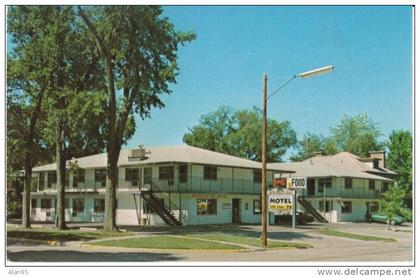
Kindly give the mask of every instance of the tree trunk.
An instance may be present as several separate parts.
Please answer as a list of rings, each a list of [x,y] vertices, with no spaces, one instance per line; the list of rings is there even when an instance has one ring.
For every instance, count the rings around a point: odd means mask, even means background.
[[[56,131],[56,153],[57,175],[57,198],[55,225],[57,229],[62,230],[66,229],[65,216],[65,193],[66,165],[66,161],[64,153],[64,130],[62,120],[59,119],[57,124]]]
[[[28,133],[26,137],[25,150],[24,169],[25,173],[24,184],[24,189],[22,195],[23,199],[22,204],[22,228],[28,229],[31,227],[30,222],[30,206],[31,208],[30,198],[32,178],[33,153],[31,152],[33,149],[34,136],[36,124],[39,117],[40,112],[44,94],[44,90],[42,88],[40,92],[37,99],[35,108],[33,109],[31,113],[29,129]]]
[[[121,145],[117,135],[116,120],[116,102],[115,87],[112,60],[110,54],[105,57],[106,65],[107,86],[108,94],[108,123],[109,123],[107,155],[107,176],[106,193],[105,208],[104,231],[111,232],[119,230],[116,224],[116,192],[118,181],[118,170],[117,166]]]
[[[112,232],[119,231],[116,222],[116,193],[118,182],[118,169],[117,165],[120,149],[121,148],[114,144],[108,152],[107,175],[106,191],[105,206],[104,227],[104,231],[108,232]]]
[[[30,203],[31,184],[32,180],[32,166],[31,157],[25,157],[25,166],[24,170],[25,172],[24,183],[24,187],[22,195],[23,196],[22,207],[22,227],[26,229],[27,229],[31,228],[30,213],[31,204]]]

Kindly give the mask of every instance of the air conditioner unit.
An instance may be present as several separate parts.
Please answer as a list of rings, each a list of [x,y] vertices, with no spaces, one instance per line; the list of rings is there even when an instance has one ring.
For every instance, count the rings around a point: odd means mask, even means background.
[[[131,152],[131,157],[134,158],[144,158],[145,156],[145,149],[143,148],[139,148],[137,149],[132,149]]]
[[[151,189],[151,184],[144,184],[141,190],[144,191],[150,191]]]

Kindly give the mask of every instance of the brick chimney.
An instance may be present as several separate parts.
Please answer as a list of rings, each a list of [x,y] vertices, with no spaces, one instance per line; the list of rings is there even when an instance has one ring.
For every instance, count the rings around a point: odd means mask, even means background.
[[[381,150],[383,151],[371,151],[369,152],[370,158],[375,159],[377,159],[380,167],[385,168],[386,163],[385,162],[385,151]]]

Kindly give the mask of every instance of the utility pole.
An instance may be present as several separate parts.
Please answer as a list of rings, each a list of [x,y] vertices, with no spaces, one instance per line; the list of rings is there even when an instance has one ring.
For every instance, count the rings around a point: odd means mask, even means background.
[[[266,196],[267,198],[266,175],[266,140],[267,110],[267,80],[268,78],[266,73],[263,77],[262,108],[262,115],[263,119],[262,126],[262,189],[261,194],[262,198],[261,202],[262,208],[262,230],[261,241],[263,246],[267,246],[267,201]]]

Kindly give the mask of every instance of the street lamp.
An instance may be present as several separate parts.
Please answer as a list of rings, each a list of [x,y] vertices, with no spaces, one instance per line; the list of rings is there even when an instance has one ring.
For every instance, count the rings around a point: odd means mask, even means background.
[[[263,118],[262,127],[262,190],[261,194],[262,198],[261,202],[262,208],[262,233],[261,238],[263,246],[267,246],[267,203],[266,199],[267,195],[266,174],[266,154],[266,140],[267,118],[267,100],[285,86],[293,80],[299,77],[302,78],[307,78],[314,77],[319,75],[328,73],[333,71],[334,67],[331,65],[323,67],[304,72],[293,76],[272,93],[267,97],[267,81],[268,79],[267,74],[264,74],[263,79],[263,92],[262,99],[263,103],[262,114]]]

